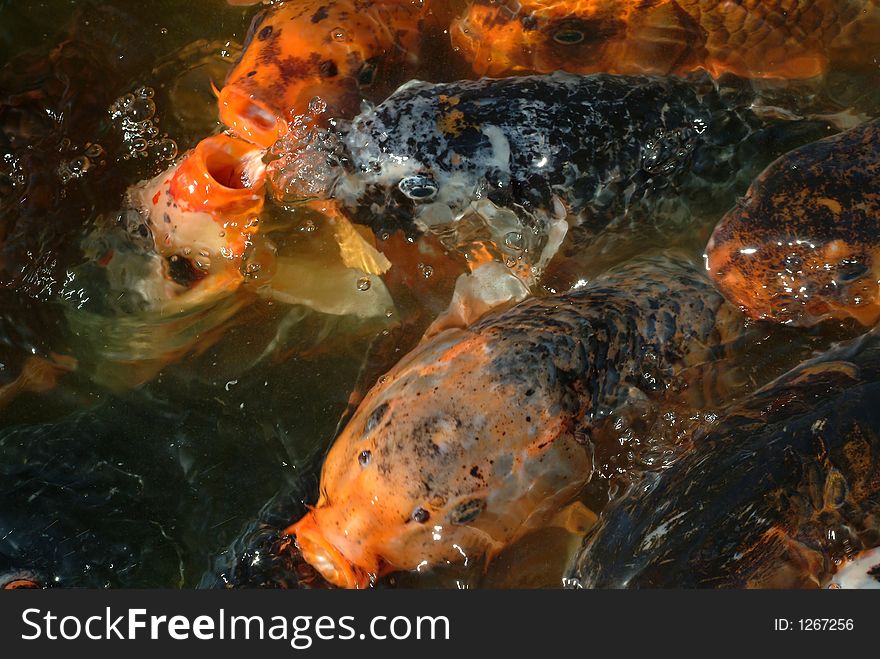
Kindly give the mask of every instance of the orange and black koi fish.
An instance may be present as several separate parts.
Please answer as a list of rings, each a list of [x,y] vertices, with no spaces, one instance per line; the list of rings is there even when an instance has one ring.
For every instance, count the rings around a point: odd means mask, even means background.
[[[799,79],[821,75],[832,65],[847,67],[876,66],[876,56],[880,51],[880,4],[875,0],[763,0],[759,2],[721,2],[715,0],[476,0],[450,28],[453,43],[473,64],[474,70],[481,75],[500,76],[519,71],[548,72],[559,70],[580,73],[604,72],[620,74],[681,74],[701,68],[716,76],[727,72],[746,77]]]
[[[631,263],[568,293],[524,302],[466,328],[450,328],[426,340],[378,381],[335,442],[324,463],[317,506],[290,528],[305,559],[334,585],[365,588],[376,577],[397,570],[419,570],[446,563],[492,556],[530,531],[546,526],[591,478],[593,468],[589,444],[602,430],[603,418],[645,413],[685,367],[703,362],[725,342],[718,313],[728,306],[696,267],[669,256],[655,256]],[[646,351],[657,360],[646,374]]]
[[[792,325],[811,325],[826,319],[854,319],[868,327],[880,321],[880,237],[876,228],[880,211],[880,120],[875,120],[841,134],[803,146],[779,158],[756,179],[743,199],[719,222],[705,252],[708,271],[721,292],[753,318],[774,320]]]
[[[241,58],[229,74],[219,97],[220,116],[222,121],[244,138],[267,148],[287,132],[287,122],[294,117],[306,114],[313,99],[319,98],[326,107],[327,117],[350,117],[357,111],[365,95],[378,91],[373,88],[383,81],[393,85],[400,82],[398,70],[415,61],[425,13],[425,3],[417,0],[306,0],[269,6],[256,16],[251,26]]]

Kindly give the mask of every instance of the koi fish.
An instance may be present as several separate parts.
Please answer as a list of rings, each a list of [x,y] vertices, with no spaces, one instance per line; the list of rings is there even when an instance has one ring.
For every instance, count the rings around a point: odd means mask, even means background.
[[[880,206],[880,123],[877,119],[835,136],[796,149],[771,164],[754,182],[744,198],[720,222],[706,247],[706,264],[711,277],[725,297],[755,319],[768,319],[795,325],[812,325],[825,319],[853,319],[868,327],[880,321],[880,242],[876,229]]]
[[[683,74],[702,68],[716,77],[726,72],[745,77],[801,79],[822,75],[833,65],[852,67],[876,66],[865,53],[880,48],[880,4],[875,0],[766,0],[748,3],[707,0],[476,0],[450,28],[453,45],[470,60],[477,75],[503,76],[517,71],[544,72],[563,70],[579,73],[604,72],[622,74]]]
[[[880,544],[880,460],[880,342],[875,331],[801,365],[729,410],[714,429],[696,440],[696,446],[660,475],[639,483],[606,510],[595,529],[588,535],[571,575],[577,585],[593,588],[743,588],[813,588],[827,586],[839,568]]]
[[[268,147],[287,132],[287,122],[298,115],[305,115],[313,99],[319,98],[329,117],[350,117],[357,111],[365,96],[392,78],[399,80],[397,71],[415,62],[426,3],[403,0],[307,0],[279,4],[265,8],[255,17],[248,33],[241,58],[229,73],[218,100],[221,120],[242,137],[263,147]]]
[[[376,383],[332,446],[322,469],[319,501],[309,513],[289,528],[306,560],[330,582],[345,587],[366,587],[374,578],[396,570],[422,570],[442,563],[493,555],[530,531],[541,527],[575,497],[592,475],[591,445],[610,415],[647,413],[687,365],[702,363],[721,348],[726,331],[718,321],[724,300],[694,266],[668,256],[656,256],[631,263],[566,294],[531,299],[466,328],[450,328],[423,342]]]
[[[262,161],[263,151],[252,144],[224,133],[203,140],[175,166],[141,185],[133,187],[128,194],[131,207],[139,211],[160,255],[165,259],[168,279],[189,291],[195,283],[210,277],[234,287],[243,280],[242,258],[249,241],[256,229],[265,198],[265,166]]]
[[[430,230],[444,237],[448,247],[458,248],[459,234],[477,234],[482,247],[472,250],[478,264],[481,252],[498,261],[511,260],[540,268],[551,258],[571,225],[575,226],[584,245],[607,229],[661,223],[672,216],[693,223],[693,201],[699,193],[716,199],[722,193],[746,188],[742,173],[770,162],[764,158],[789,142],[816,138],[801,130],[809,122],[761,119],[750,108],[754,92],[721,90],[705,75],[691,80],[647,77],[581,76],[559,72],[551,75],[434,84],[423,82],[408,82],[381,104],[344,123],[303,152],[294,147],[290,160],[280,158],[270,164],[269,180],[283,188],[285,200],[331,198],[351,221],[370,226],[380,239],[399,228],[411,235]],[[315,167],[308,167],[301,178],[290,174],[300,162],[312,162],[324,157],[324,189],[315,191]],[[470,227],[456,233],[454,226]]]

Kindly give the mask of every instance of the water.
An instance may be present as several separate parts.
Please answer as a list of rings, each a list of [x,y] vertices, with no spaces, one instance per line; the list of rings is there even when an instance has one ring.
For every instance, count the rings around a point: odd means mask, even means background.
[[[238,53],[255,9],[232,7],[220,0],[87,3],[64,0],[27,3],[0,1],[0,103],[7,102],[2,128],[22,136],[18,144],[4,145],[0,173],[0,386],[9,385],[36,358],[59,363],[56,386],[0,402],[0,573],[28,571],[49,584],[68,586],[190,587],[236,581],[265,583],[267,570],[243,569],[240,554],[257,535],[268,549],[280,550],[277,533],[316,498],[318,467],[355,390],[361,391],[405,353],[449,300],[453,278],[464,269],[417,256],[409,266],[423,293],[397,292],[394,308],[375,318],[336,317],[271,301],[254,285],[209,308],[171,318],[162,314],[117,315],[101,274],[90,263],[108,244],[85,239],[114,221],[127,186],[154,175],[204,137],[220,130],[211,82],[219,86]],[[694,196],[687,211],[694,217],[688,231],[610,232],[585,255],[574,253],[550,265],[534,292],[539,296],[565,290],[642,251],[662,246],[683,249],[698,262],[711,229],[733,200],[728,196]],[[392,577],[389,584],[414,587],[555,586],[580,536],[552,528],[529,537],[501,554],[485,572],[481,562]],[[670,413],[654,426],[621,425],[611,444],[626,448],[598,454],[598,472],[582,498],[595,511],[628,482],[632,468],[659,469],[695,429],[713,421]],[[748,390],[747,383],[766,382],[807,355],[852,332],[852,327],[826,327],[812,333],[768,326],[757,341],[740,346],[719,378],[728,401]],[[261,218],[262,233],[279,254],[322,258],[335,248],[328,226],[309,209],[270,204]],[[872,113],[878,106],[861,79],[833,73],[818,91],[792,84],[766,90],[768,113],[793,98],[816,114]],[[421,63],[402,77],[441,81],[472,77],[471,68],[451,51],[443,29],[430,29]],[[506,230],[499,258],[515,259],[529,236]],[[255,258],[247,272],[257,282],[272,279]],[[375,292],[377,280],[364,276],[353,283],[360,292]],[[434,10],[453,16],[465,4],[449,2]],[[308,566],[284,566],[308,580]],[[57,50],[71,32],[79,38]],[[71,355],[77,362],[74,370],[64,366]]]

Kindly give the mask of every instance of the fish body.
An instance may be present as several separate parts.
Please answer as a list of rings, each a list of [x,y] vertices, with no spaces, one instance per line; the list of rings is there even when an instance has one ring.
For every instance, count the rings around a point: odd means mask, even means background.
[[[449,329],[423,342],[386,374],[368,394],[332,446],[323,466],[318,504],[290,529],[305,559],[333,584],[363,588],[373,578],[395,570],[421,570],[441,563],[490,557],[529,531],[542,526],[578,493],[591,476],[590,434],[615,414],[646,412],[687,365],[700,362],[719,349],[723,339],[715,321],[723,300],[695,267],[661,255],[623,267],[564,295],[531,299],[464,329]]]
[[[776,126],[802,123],[759,119],[750,109],[752,92],[720,90],[704,75],[692,79],[558,74],[435,84],[411,81],[378,106],[361,113],[339,131],[336,147],[320,146],[336,173],[327,191],[355,222],[372,226],[378,236],[400,229],[412,234],[427,230],[438,232],[474,215],[505,228],[497,243],[516,228],[522,236],[549,234],[548,227],[575,225],[586,241],[618,221],[617,226],[655,221],[661,213],[690,220],[693,214],[680,201],[690,191],[736,189],[743,172],[777,147],[768,136]],[[531,247],[534,254],[544,248],[539,244]]]
[[[826,586],[841,564],[880,544],[880,343],[874,332],[800,366],[731,409],[708,435],[664,473],[637,484],[605,512],[596,529],[587,536],[572,575],[582,587],[642,588],[749,587],[785,588]]]
[[[622,74],[684,74],[701,68],[716,76],[729,72],[743,77],[801,79],[821,75],[834,63],[849,67],[872,65],[865,52],[880,52],[880,4],[875,0],[766,0],[759,2],[719,2],[715,0],[530,0],[511,2],[502,0],[476,0],[450,28],[453,45],[471,61],[477,74],[499,76],[519,71],[542,72],[561,70],[580,73],[603,72]]]
[[[244,138],[266,148],[287,132],[287,122],[300,115],[307,115],[313,99],[319,98],[329,117],[350,117],[357,111],[365,95],[375,91],[387,78],[400,82],[399,71],[416,59],[426,3],[398,0],[308,0],[275,4],[265,8],[254,18],[240,59],[230,72],[218,100],[221,120]]]
[[[719,223],[706,249],[707,269],[726,297],[755,319],[769,319],[796,325],[812,325],[824,319],[852,319],[871,327],[880,319],[880,241],[877,220],[880,215],[880,121],[874,120],[838,135],[798,148],[775,161],[756,179],[743,199]]]

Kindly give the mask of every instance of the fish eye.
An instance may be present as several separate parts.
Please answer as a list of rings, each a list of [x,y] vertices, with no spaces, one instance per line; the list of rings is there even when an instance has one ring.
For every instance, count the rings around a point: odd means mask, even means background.
[[[206,273],[195,265],[190,259],[176,255],[171,255],[166,259],[167,267],[167,274],[171,280],[180,285],[188,288],[193,286],[205,277]]]
[[[358,461],[361,467],[366,467],[370,464],[371,460],[371,452],[368,450],[362,450],[358,456]]]
[[[583,41],[585,37],[584,33],[582,31],[570,29],[563,29],[556,32],[553,36],[555,42],[565,45],[574,45]]]
[[[368,59],[363,64],[357,75],[357,81],[359,86],[363,88],[370,87],[375,81],[376,74],[378,69],[378,62],[374,59]]]
[[[426,176],[418,175],[405,178],[400,181],[398,185],[399,190],[407,197],[413,201],[422,202],[428,201],[435,197],[439,189],[436,183],[430,178]]]
[[[868,266],[855,260],[846,259],[840,262],[838,269],[836,280],[840,283],[847,284],[854,282],[863,276],[869,271]]]
[[[411,518],[412,520],[420,524],[426,523],[430,518],[430,513],[422,507],[419,507],[412,513]]]

